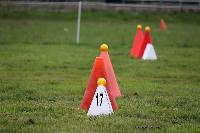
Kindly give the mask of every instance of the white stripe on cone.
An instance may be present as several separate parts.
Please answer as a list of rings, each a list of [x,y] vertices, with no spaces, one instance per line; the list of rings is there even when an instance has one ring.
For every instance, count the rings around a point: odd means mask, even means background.
[[[157,58],[154,48],[152,44],[148,43],[145,49],[142,59],[145,60],[156,60]]]
[[[87,116],[91,116],[104,115],[108,115],[112,113],[113,113],[113,111],[111,103],[107,92],[105,87],[100,85],[97,88],[92,101],[90,107],[88,111]]]

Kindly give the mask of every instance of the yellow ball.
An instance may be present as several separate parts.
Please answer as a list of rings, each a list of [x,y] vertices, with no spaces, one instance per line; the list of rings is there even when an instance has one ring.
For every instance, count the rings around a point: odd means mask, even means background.
[[[104,44],[101,45],[100,48],[101,51],[108,51],[108,45],[104,43]]]
[[[99,78],[97,82],[98,86],[99,85],[105,86],[106,84],[106,80],[103,78]]]
[[[138,24],[140,25],[137,25],[137,29],[142,29],[142,25]]]
[[[145,31],[146,31],[150,32],[151,28],[148,26],[145,27]]]

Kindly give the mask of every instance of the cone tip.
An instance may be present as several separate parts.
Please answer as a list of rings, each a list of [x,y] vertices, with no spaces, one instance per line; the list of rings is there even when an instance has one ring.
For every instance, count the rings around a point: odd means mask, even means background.
[[[137,27],[137,29],[142,29],[142,25],[138,24]]]
[[[146,26],[145,29],[145,31],[150,32],[151,28],[148,26]]]
[[[99,78],[97,82],[98,86],[99,85],[105,86],[106,84],[106,80],[103,78]]]
[[[103,51],[108,51],[108,45],[104,43],[102,45],[101,43],[100,50]]]

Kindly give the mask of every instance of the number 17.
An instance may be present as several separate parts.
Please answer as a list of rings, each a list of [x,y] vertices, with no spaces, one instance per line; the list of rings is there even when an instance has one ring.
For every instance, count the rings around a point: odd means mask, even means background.
[[[101,100],[100,105],[101,107],[102,103],[103,93],[100,93]],[[98,92],[96,96],[97,102],[97,107],[98,105],[98,100],[99,102],[98,97],[99,97],[98,94]]]

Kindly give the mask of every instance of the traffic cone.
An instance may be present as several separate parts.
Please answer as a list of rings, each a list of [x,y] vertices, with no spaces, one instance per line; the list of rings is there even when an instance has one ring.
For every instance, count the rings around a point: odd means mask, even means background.
[[[108,95],[106,88],[106,80],[103,78],[99,78],[97,82],[98,84],[98,86],[94,95],[89,109],[87,113],[87,116],[92,116],[105,115],[109,115],[114,112],[113,111],[109,96]]]
[[[145,29],[144,38],[141,46],[139,50],[138,58],[142,58],[143,55],[146,47],[148,43],[152,44],[152,39],[150,35],[150,27],[149,26],[145,27]]]
[[[105,67],[103,59],[103,57],[96,57],[93,67],[92,71],[91,72],[88,84],[84,94],[83,99],[81,103],[80,108],[85,109],[83,110],[88,111],[89,108],[91,103],[97,87],[96,81],[97,83],[98,78],[102,77],[106,78],[107,77],[106,74],[107,73]],[[115,96],[113,94],[111,90],[111,88],[109,88],[111,83],[107,80],[108,82],[106,86],[111,103],[113,110],[119,109],[118,108],[118,106],[115,100]]]
[[[137,57],[139,56],[139,50],[143,41],[143,37],[142,26],[141,25],[137,25],[137,29],[136,34],[134,38],[134,40],[132,44],[132,47],[130,53],[130,57],[133,58],[134,56]]]
[[[167,29],[167,26],[164,20],[165,19],[160,19],[160,29]]]
[[[108,52],[108,45],[106,44],[102,44],[100,47],[101,52],[100,57],[103,57],[104,65],[104,66],[106,70],[105,73],[106,71],[106,80],[108,80],[108,88],[111,89],[112,93],[113,93],[114,97],[118,97],[121,96],[120,88],[119,88],[116,78],[113,68]]]

